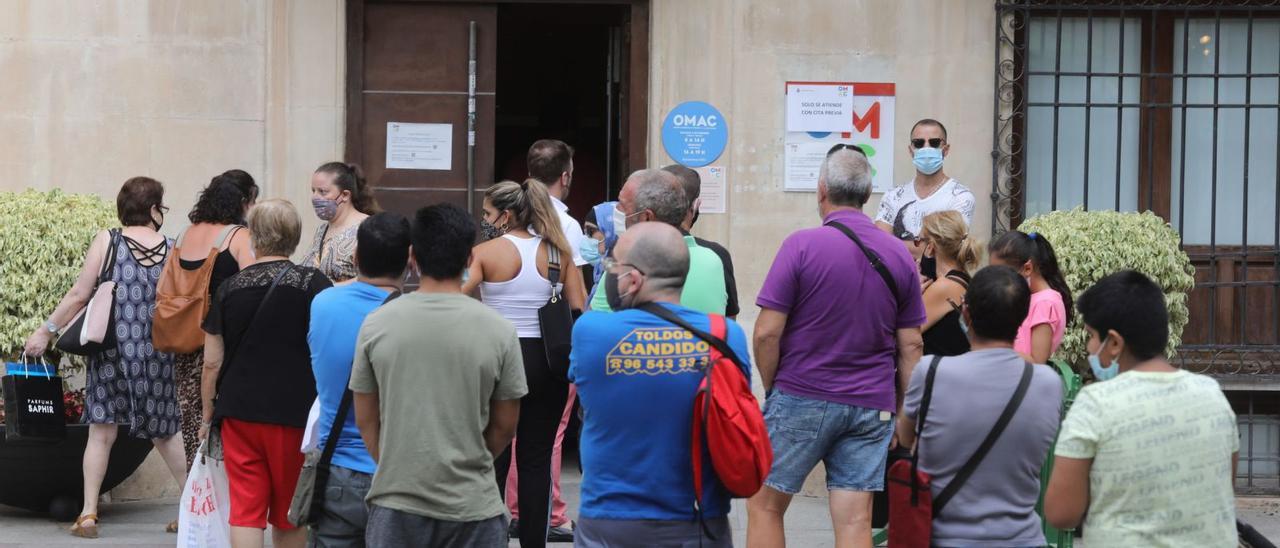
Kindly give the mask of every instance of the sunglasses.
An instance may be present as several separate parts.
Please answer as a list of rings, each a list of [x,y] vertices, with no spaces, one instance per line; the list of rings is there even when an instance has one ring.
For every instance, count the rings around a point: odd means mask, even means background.
[[[827,153],[828,157],[836,152],[840,150],[850,150],[862,155],[865,157],[867,153],[859,146],[850,144],[838,143],[831,148]]]
[[[925,148],[926,142],[929,148],[940,148],[945,141],[941,138],[931,138],[927,139],[919,138],[914,138],[910,140],[912,147],[918,149]]]

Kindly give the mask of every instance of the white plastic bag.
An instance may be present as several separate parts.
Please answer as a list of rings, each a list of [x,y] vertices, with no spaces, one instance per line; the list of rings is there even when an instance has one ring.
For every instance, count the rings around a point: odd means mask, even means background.
[[[304,454],[310,451],[319,445],[319,437],[320,433],[317,428],[321,411],[319,401],[317,396],[310,409],[304,431],[303,440],[300,450]]]
[[[229,491],[224,465],[221,461],[204,457],[204,444],[202,443],[187,479],[180,501],[177,548],[230,548],[229,501]]]

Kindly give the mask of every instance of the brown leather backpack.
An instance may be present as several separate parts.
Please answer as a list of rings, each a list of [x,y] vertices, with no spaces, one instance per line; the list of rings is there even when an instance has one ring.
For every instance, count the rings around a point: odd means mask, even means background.
[[[185,229],[178,237],[173,254],[164,266],[156,292],[156,304],[152,328],[152,341],[155,349],[163,352],[190,353],[202,348],[205,337],[201,325],[209,308],[210,279],[217,256],[226,241],[240,225],[229,225],[222,230],[201,267],[195,270],[187,270],[181,266],[179,257],[185,236]]]

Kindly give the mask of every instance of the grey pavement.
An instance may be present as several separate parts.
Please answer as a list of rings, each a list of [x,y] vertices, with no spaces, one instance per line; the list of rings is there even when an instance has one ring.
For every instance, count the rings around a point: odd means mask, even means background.
[[[108,503],[101,506],[101,539],[91,540],[74,538],[66,531],[68,524],[53,522],[50,517],[0,505],[0,547],[111,547],[118,546],[141,547],[173,547],[176,541],[176,535],[164,533],[164,526],[176,516],[176,498]],[[827,547],[833,545],[832,530],[827,511],[827,499],[823,497],[796,497],[786,517],[787,542],[791,547]],[[1280,540],[1280,498],[1237,498],[1238,516],[1255,527],[1274,542]],[[566,463],[561,486],[572,516],[576,515],[580,478],[577,468]],[[735,500],[730,518],[736,546],[745,546],[745,501]],[[518,543],[513,541],[510,546],[517,547]],[[1084,546],[1077,539],[1076,546]]]

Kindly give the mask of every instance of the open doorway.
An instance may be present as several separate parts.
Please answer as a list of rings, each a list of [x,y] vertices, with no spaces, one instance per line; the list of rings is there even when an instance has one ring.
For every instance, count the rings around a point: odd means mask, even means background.
[[[534,141],[545,138],[562,140],[575,148],[573,185],[566,202],[574,218],[582,219],[593,205],[616,197],[618,186],[619,127],[621,123],[619,93],[621,58],[621,34],[628,5],[606,5],[506,4],[498,7],[497,76],[495,126],[495,178],[519,181],[527,177],[526,152]]]
[[[625,174],[645,165],[647,140],[648,0],[605,0],[560,4],[537,1],[484,2],[437,0],[347,0],[347,82],[345,154],[347,161],[361,164],[383,208],[407,214],[432,203],[451,202],[478,213],[484,190],[497,180],[526,178],[525,155],[532,142],[540,138],[559,138],[576,148],[574,186],[567,202],[574,217],[582,219],[593,204],[615,197]],[[409,149],[421,143],[398,136],[392,148],[392,134],[403,128],[424,132],[431,124],[430,161],[417,165]]]

